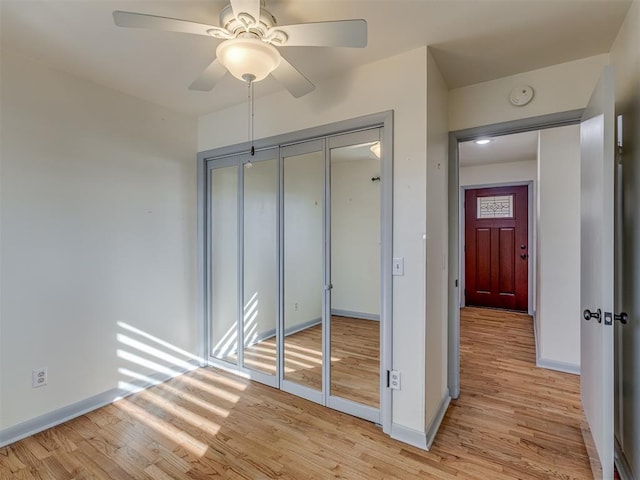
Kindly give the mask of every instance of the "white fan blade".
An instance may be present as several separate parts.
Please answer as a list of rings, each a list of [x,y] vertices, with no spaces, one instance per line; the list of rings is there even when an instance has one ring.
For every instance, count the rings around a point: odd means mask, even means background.
[[[247,27],[253,24],[259,23],[260,17],[260,0],[229,0],[235,17]],[[252,20],[246,22],[246,18],[241,14],[245,14],[250,16]]]
[[[206,68],[203,72],[189,87],[190,90],[205,91],[211,91],[217,83],[227,72],[226,68],[216,59]]]
[[[282,56],[279,66],[270,74],[278,81],[296,98],[301,97],[314,90],[315,86],[301,73]]]
[[[233,35],[225,29],[215,26],[209,25],[183,20],[157,16],[130,12],[118,11],[114,11],[113,14],[114,21],[117,26],[132,28],[142,28],[156,30],[211,36],[218,38],[231,38]]]
[[[362,48],[367,46],[367,24],[365,20],[360,19],[358,20],[348,20],[277,26],[272,29],[274,31],[283,31],[289,38],[281,43],[282,46],[308,46],[331,47],[349,47]]]

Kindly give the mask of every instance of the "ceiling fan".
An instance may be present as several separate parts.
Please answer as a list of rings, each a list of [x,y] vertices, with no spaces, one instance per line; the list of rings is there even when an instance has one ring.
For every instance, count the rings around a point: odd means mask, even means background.
[[[345,47],[364,48],[367,43],[367,22],[361,19],[286,25],[278,25],[274,16],[261,6],[261,0],[232,0],[220,13],[220,27],[177,19],[132,12],[113,11],[114,23],[119,27],[142,28],[208,36],[223,40],[216,48],[216,58],[190,86],[190,90],[210,91],[228,71],[235,77],[249,83],[260,81],[270,74],[275,78],[296,98],[311,92],[315,87],[311,82],[282,56],[276,47],[290,46]]]

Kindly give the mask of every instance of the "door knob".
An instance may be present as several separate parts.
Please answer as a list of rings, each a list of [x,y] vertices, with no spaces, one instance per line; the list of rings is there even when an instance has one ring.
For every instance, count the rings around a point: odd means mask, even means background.
[[[520,253],[520,258],[524,260],[527,258],[527,254],[526,253],[522,253],[521,255]]]
[[[597,309],[597,311],[592,313],[589,309],[585,309],[583,313],[583,315],[584,319],[588,321],[592,318],[593,318],[597,319],[598,323],[601,323],[601,309]]]
[[[523,251],[524,250],[527,248],[525,244],[521,244],[520,247]]]
[[[619,314],[614,314],[614,318],[616,321],[620,321],[621,324],[626,325],[628,322],[628,315],[626,312],[622,312]]]

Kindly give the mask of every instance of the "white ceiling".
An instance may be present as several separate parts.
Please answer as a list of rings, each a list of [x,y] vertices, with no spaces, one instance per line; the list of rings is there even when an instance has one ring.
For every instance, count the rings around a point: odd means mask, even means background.
[[[630,4],[629,0],[282,0],[267,0],[266,6],[281,24],[288,24],[364,17],[368,23],[369,43],[366,49],[348,49],[297,47],[281,48],[282,54],[314,83],[357,65],[365,64],[425,45],[432,46],[435,58],[449,87],[454,88],[597,54],[608,52]],[[210,93],[189,91],[187,87],[213,59],[218,40],[202,36],[114,27],[111,12],[117,9],[191,20],[218,26],[218,15],[228,0],[0,0],[1,46],[34,58],[54,67],[128,94],[177,110],[201,114],[246,101],[246,86],[229,75]],[[255,86],[257,96],[279,91],[282,87],[270,78]]]
[[[459,163],[461,167],[466,166],[475,166],[489,164],[536,160],[537,159],[538,139],[538,131],[527,132],[509,135],[490,137],[491,141],[489,144],[481,145],[476,144],[475,141],[463,142],[459,144]]]

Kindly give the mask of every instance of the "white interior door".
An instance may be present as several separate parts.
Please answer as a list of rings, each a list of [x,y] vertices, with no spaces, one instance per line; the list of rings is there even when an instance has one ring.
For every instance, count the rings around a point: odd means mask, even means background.
[[[581,304],[584,318],[581,324],[581,395],[583,408],[588,425],[583,431],[595,479],[613,479],[614,463],[614,345],[613,341],[614,295],[614,170],[615,166],[614,83],[613,69],[609,66],[605,68],[584,113],[581,123]]]

